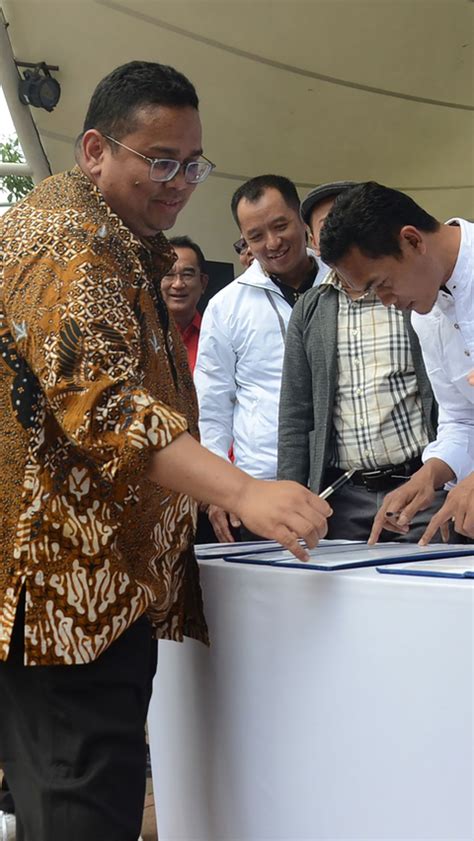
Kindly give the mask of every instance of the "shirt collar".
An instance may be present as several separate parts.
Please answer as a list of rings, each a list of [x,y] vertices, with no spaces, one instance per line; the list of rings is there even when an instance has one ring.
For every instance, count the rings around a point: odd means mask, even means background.
[[[201,314],[196,310],[194,317],[189,326],[192,326],[194,329],[199,330],[201,326],[202,318]]]
[[[336,272],[333,268],[323,281],[321,285],[327,284],[333,286],[337,291],[345,296],[349,300],[354,303],[357,303],[363,301],[376,299],[374,290],[370,289],[367,290],[355,299],[351,298],[346,291],[340,281]]]
[[[469,260],[468,252],[469,250],[469,228],[465,220],[458,218],[454,218],[447,221],[445,224],[453,226],[458,226],[460,230],[460,240],[459,249],[455,265],[452,274],[445,283],[446,291],[441,288],[441,294],[456,297],[464,287],[466,282],[471,283]]]
[[[187,327],[183,329],[177,324],[179,330],[182,335],[188,335],[194,332],[199,332],[201,327],[202,317],[200,313],[196,310],[195,314],[191,322],[187,326]]]
[[[311,280],[311,282],[307,281],[304,285],[305,289],[309,288],[313,285],[319,269],[319,266],[315,258],[311,253],[307,251],[307,253],[313,266],[314,274]],[[287,288],[293,288],[284,283],[277,275],[272,274],[268,272],[261,266],[263,274],[273,282],[280,286]],[[300,289],[295,289],[296,292],[300,291]],[[309,271],[308,274],[309,277]]]

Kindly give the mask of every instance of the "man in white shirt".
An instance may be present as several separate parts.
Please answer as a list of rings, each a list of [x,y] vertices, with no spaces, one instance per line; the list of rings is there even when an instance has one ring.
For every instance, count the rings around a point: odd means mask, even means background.
[[[306,248],[305,226],[300,214],[300,201],[294,184],[283,176],[263,175],[251,179],[238,188],[232,199],[232,213],[255,259],[246,271],[211,299],[203,316],[195,374],[195,384],[199,401],[201,442],[211,451],[227,459],[232,444],[236,465],[257,478],[269,480],[276,477],[277,463],[278,410],[286,330],[293,306],[300,295],[320,280],[316,255]],[[219,540],[225,542],[233,540],[227,513],[212,504],[209,509],[209,517]],[[238,520],[232,516],[232,525],[239,526]]]
[[[424,546],[440,527],[445,530],[451,520],[457,532],[470,538],[474,537],[474,390],[468,379],[473,367],[474,349],[474,225],[462,219],[452,219],[443,226],[405,194],[368,181],[345,192],[336,201],[326,220],[321,235],[321,251],[323,260],[334,267],[347,284],[360,292],[372,288],[384,305],[412,311],[412,323],[420,339],[425,363],[439,406],[439,426],[436,440],[428,445],[423,454],[423,466],[401,487],[386,497],[375,519],[369,542],[376,542],[383,527],[402,534],[407,533],[415,513],[426,508],[432,502],[436,489],[449,482],[451,489],[444,504],[432,518],[420,542]]]

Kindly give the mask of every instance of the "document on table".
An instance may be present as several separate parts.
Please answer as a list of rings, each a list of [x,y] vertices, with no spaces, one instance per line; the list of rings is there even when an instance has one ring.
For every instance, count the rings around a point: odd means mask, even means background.
[[[474,545],[471,550],[472,557],[468,558],[456,557],[446,558],[442,561],[425,561],[422,563],[410,563],[386,567],[382,566],[377,568],[377,572],[384,574],[409,575],[416,576],[449,578],[470,580],[474,579]]]
[[[265,554],[271,552],[284,551],[282,545],[275,541],[263,540],[261,541],[245,541],[229,543],[217,543],[199,544],[195,546],[195,555],[198,560],[210,559],[227,558],[243,555],[256,554]],[[363,541],[336,540],[331,541],[323,539],[318,545],[337,546],[339,547],[344,546],[365,545]]]
[[[371,546],[365,544],[321,545],[309,551],[309,562],[298,562],[288,550],[283,550],[258,554],[253,552],[243,555],[228,556],[223,551],[224,560],[230,562],[288,568],[313,569],[323,571],[330,571],[408,562],[436,560],[473,555],[473,549],[463,544],[457,545],[434,544],[426,547],[410,544],[393,542]]]

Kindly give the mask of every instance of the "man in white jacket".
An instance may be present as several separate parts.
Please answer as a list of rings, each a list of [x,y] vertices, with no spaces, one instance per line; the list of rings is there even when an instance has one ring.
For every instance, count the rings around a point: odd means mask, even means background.
[[[231,205],[233,215],[256,260],[245,272],[211,299],[203,316],[195,375],[195,383],[199,399],[201,440],[205,447],[225,458],[232,444],[236,465],[257,478],[275,480],[277,469],[278,411],[286,329],[294,304],[305,291],[321,281],[316,255],[306,248],[305,226],[300,214],[300,201],[294,184],[282,176],[262,175],[245,182],[234,194]],[[218,539],[224,542],[234,540],[228,524],[241,525],[232,513],[211,505],[208,513]]]

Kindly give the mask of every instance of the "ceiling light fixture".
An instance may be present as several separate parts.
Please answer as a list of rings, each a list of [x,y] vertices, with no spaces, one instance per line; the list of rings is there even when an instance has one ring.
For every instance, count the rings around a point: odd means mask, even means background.
[[[45,62],[32,63],[28,62],[15,61],[16,67],[29,68],[23,72],[23,78],[20,77],[18,94],[20,101],[24,104],[43,109],[51,112],[57,104],[60,98],[61,90],[59,82],[51,76],[50,70],[58,71],[59,67],[46,64]]]

